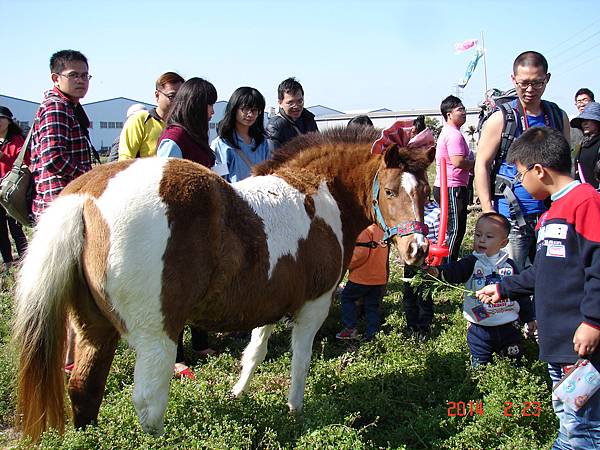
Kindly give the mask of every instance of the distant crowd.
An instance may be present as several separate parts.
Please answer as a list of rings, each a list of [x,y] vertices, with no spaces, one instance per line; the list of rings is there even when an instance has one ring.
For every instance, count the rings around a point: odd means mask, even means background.
[[[447,184],[448,203],[447,236],[430,235],[430,239],[446,242],[450,254],[442,266],[426,268],[426,273],[435,279],[467,285],[463,309],[468,326],[467,339],[473,368],[487,364],[495,354],[521,360],[523,334],[538,336],[541,359],[547,362],[551,379],[556,386],[582,358],[598,365],[600,337],[600,202],[597,190],[600,177],[600,105],[589,88],[578,89],[573,97],[580,114],[570,121],[559,105],[541,98],[550,79],[546,58],[536,51],[525,51],[515,58],[511,77],[516,95],[495,106],[481,130],[476,153],[472,152],[460,130],[466,120],[466,109],[459,98],[451,95],[442,100],[440,110],[445,123],[436,143],[436,176],[426,214],[432,230],[438,228],[442,187]],[[314,115],[304,108],[304,89],[295,78],[287,78],[278,87],[279,111],[264,124],[265,97],[255,88],[241,87],[232,92],[214,142],[209,143],[208,128],[218,93],[213,83],[199,77],[185,79],[175,72],[165,72],[157,78],[154,93],[157,106],[148,111],[141,104],[130,107],[120,136],[111,147],[110,161],[152,157],[184,158],[206,166],[232,184],[251,176],[251,167],[271,157],[272,153],[298,135],[318,131]],[[87,134],[90,123],[80,101],[87,93],[91,77],[87,58],[76,50],[62,50],[50,56],[51,89],[46,92],[31,127],[31,143],[24,161],[31,169],[35,185],[31,213],[37,219],[68,183],[90,170],[99,160]],[[359,339],[358,312],[362,304],[366,321],[365,340],[375,339],[380,327],[379,305],[385,293],[388,276],[389,253],[379,226],[371,225],[358,237],[346,284],[341,291],[343,329],[335,337],[345,340]],[[600,447],[600,421],[588,417],[600,417],[600,395],[590,391],[583,404],[573,406],[567,399],[553,398],[553,405],[561,426],[554,448],[592,448],[592,443]],[[426,340],[432,331],[435,299],[407,283],[403,289],[408,337]],[[26,141],[10,110],[0,105],[0,177],[8,173]],[[0,207],[0,250],[6,271],[13,263],[9,231],[20,258],[28,245],[21,226]],[[483,211],[475,226],[472,253],[459,258],[474,188]],[[202,358],[215,354],[204,330],[191,326],[192,352]],[[180,336],[174,373],[178,377],[195,378],[184,353],[183,332]],[[71,329],[65,371],[73,368],[74,333]],[[349,122],[350,127],[374,126],[369,117],[360,115]],[[414,134],[426,129],[424,116],[414,121]],[[418,269],[406,267],[404,276],[416,276]],[[441,180],[441,164],[446,164],[447,180]]]

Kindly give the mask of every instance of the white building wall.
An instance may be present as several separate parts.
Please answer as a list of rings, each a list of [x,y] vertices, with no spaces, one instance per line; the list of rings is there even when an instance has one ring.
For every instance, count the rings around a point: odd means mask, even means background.
[[[20,124],[22,128],[29,128],[32,124],[39,105],[39,103],[25,100],[3,95],[0,95],[0,105],[10,109],[16,121]]]
[[[127,110],[131,105],[139,103],[145,105],[148,110],[156,106],[153,105],[122,97],[86,104],[82,104],[91,123],[89,131],[90,135],[90,139],[98,152],[107,152],[120,134],[124,123],[126,119],[126,114]]]

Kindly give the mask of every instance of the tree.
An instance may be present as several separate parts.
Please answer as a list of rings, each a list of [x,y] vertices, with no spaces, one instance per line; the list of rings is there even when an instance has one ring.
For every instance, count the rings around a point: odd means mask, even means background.
[[[476,127],[472,125],[471,125],[466,129],[466,134],[470,137],[469,144],[470,148],[474,151],[476,146],[475,143],[476,142],[474,136],[477,131]]]
[[[437,140],[442,128],[441,122],[436,118],[427,116],[425,119],[425,123],[427,127],[431,130],[436,140]]]
[[[467,130],[466,133],[470,138],[470,142],[474,143],[475,141],[474,135],[477,131],[475,126],[471,125],[470,125]]]

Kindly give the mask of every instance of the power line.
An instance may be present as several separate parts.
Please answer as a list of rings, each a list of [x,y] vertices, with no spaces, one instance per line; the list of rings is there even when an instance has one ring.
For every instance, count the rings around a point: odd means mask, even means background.
[[[555,50],[559,48],[563,45],[572,40],[580,36],[581,36],[581,32],[586,30],[590,28],[597,23],[600,22],[600,17],[596,19],[591,23],[591,24],[578,30],[578,32],[573,35],[569,38],[565,40],[564,40],[556,46],[548,50],[548,54],[552,54]]]
[[[600,56],[600,55],[596,55],[595,57],[590,58],[587,60],[581,63],[576,66],[570,68],[564,71],[558,72],[557,75],[560,76],[568,73],[588,63],[598,59]]]
[[[581,41],[568,48],[559,54],[554,57],[554,59],[560,59],[563,55],[567,54],[568,51],[576,47],[578,47],[585,42],[586,42],[593,37],[599,34],[600,34],[600,30],[599,30]]]
[[[599,42],[594,45],[585,49],[581,52],[577,54],[571,58],[564,61],[562,63],[563,66],[572,61],[578,58],[578,57],[590,52],[590,50],[600,46],[600,42]]]

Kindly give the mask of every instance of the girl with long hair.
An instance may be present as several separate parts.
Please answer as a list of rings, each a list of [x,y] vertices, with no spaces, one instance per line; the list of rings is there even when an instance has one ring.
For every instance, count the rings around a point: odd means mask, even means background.
[[[176,157],[190,160],[210,168],[214,165],[215,157],[208,143],[208,130],[209,122],[214,113],[214,104],[217,99],[217,91],[211,83],[201,78],[191,78],[181,85],[171,104],[171,108],[166,118],[166,127],[158,140],[157,157]],[[196,357],[206,357],[217,353],[208,346],[208,335],[206,331],[195,326],[190,325],[192,341],[192,349]],[[179,337],[174,372],[176,377],[195,378],[194,372],[187,366],[183,344],[183,330]]]
[[[201,78],[193,77],[182,84],[172,102],[171,108],[166,118],[166,127],[158,141],[157,155],[163,157],[174,157],[188,159],[210,168],[214,165],[215,157],[208,143],[208,126],[214,112],[213,106],[217,99],[217,91],[211,83]]]
[[[219,136],[212,142],[211,147],[215,151],[217,164],[226,164],[228,173],[223,177],[230,182],[237,182],[251,175],[251,167],[271,157],[271,149],[265,135],[264,122],[265,99],[259,91],[251,87],[240,87],[234,91],[227,105],[224,117],[219,123],[218,132]]]
[[[16,159],[24,144],[23,131],[14,120],[12,113],[7,107],[0,106],[0,178],[5,176],[11,169]],[[0,251],[3,261],[3,266],[2,271],[9,269],[14,263],[9,236],[9,229],[15,245],[20,259],[27,247],[27,240],[20,224],[14,219],[7,214],[5,209],[0,206]],[[29,153],[24,160],[25,164],[29,165]]]

